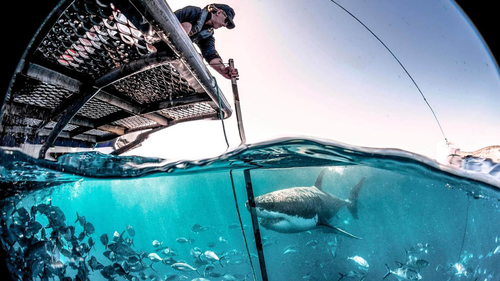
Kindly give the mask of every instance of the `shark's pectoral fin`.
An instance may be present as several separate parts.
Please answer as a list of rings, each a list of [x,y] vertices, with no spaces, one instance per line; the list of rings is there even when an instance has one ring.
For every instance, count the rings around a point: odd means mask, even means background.
[[[322,221],[321,220],[318,224],[318,227],[323,227],[323,231],[329,233],[334,233],[343,235],[351,238],[358,239],[363,239],[361,238],[349,233],[346,231],[331,225],[326,222]]]

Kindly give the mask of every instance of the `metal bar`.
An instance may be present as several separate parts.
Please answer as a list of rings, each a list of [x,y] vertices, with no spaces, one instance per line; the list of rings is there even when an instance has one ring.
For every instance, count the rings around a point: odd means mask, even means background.
[[[237,120],[238,129],[241,142],[240,145],[244,145],[246,142],[246,138],[243,123],[241,110],[240,103],[239,93],[237,85],[237,80],[239,80],[235,77],[231,77],[231,81],[234,100],[235,105],[235,109]],[[229,59],[229,64],[230,68],[234,68],[234,61],[233,59]]]
[[[144,117],[150,119],[163,126],[168,126],[170,122],[170,120],[165,117],[155,113],[146,113],[141,115]]]
[[[50,110],[40,107],[31,105],[13,103],[9,104],[6,104],[5,107],[5,111],[3,111],[9,115],[15,115],[36,119],[43,120],[49,117],[50,115]]]
[[[83,133],[92,129],[97,129],[100,127],[110,123],[121,119],[126,118],[131,116],[131,114],[122,111],[118,111],[102,118],[93,121],[93,126],[83,126],[84,128],[79,128],[72,131],[70,135],[72,137]],[[121,127],[123,132],[125,131],[125,127]],[[115,133],[115,129],[110,132]],[[87,129],[85,129],[85,127],[87,127]]]
[[[64,128],[84,105],[105,87],[113,83],[132,75],[155,67],[173,60],[170,56],[166,56],[165,53],[155,53],[144,57],[142,59],[130,62],[130,63],[114,69],[97,79],[92,86],[90,86],[88,90],[83,90],[83,94],[80,93],[73,95],[70,101],[65,102],[63,106],[59,106],[52,112],[51,119],[55,119],[57,116],[62,115],[53,130],[40,150],[39,154],[39,158],[44,158],[48,148],[52,145]],[[81,88],[86,88],[83,84]]]
[[[116,95],[112,94],[105,90],[101,90],[95,97],[97,99],[104,102],[117,107],[132,114],[140,114],[143,110],[144,109],[140,106],[127,101],[117,97]]]
[[[103,88],[111,84],[119,81],[130,76],[159,66],[176,60],[170,56],[165,52],[159,53],[153,53],[145,56],[138,60],[133,61],[127,64],[121,66],[110,71],[95,81],[95,86],[98,87]]]
[[[47,68],[36,64],[30,64],[29,66],[27,75],[38,80],[54,85],[59,86],[72,92],[79,92],[82,85],[82,82]],[[143,113],[149,109],[134,104],[117,97],[117,96],[102,90],[94,96],[97,99],[136,115]],[[70,104],[75,103],[70,99],[55,109],[49,118],[45,119],[44,125],[51,121],[64,111]],[[169,120],[157,114],[151,113],[145,116],[162,125],[167,125]],[[157,56],[146,58],[141,64],[147,63],[150,61],[158,61],[162,62],[166,59],[158,59]],[[87,126],[94,129],[98,126]],[[152,65],[152,67],[156,67],[158,65]],[[117,75],[118,70],[115,74]]]
[[[170,122],[170,126],[181,123],[185,122],[198,120],[201,119],[208,119],[210,118],[212,120],[220,120],[220,118],[218,114],[216,113],[210,113],[208,114],[207,114],[199,116],[194,116],[186,118],[174,120]]]
[[[109,85],[120,80],[135,74],[158,66],[173,60],[170,56],[166,56],[165,53],[154,53],[136,61],[130,62],[130,63],[114,69],[99,78],[94,82],[93,87],[99,89],[99,91]],[[67,110],[71,106],[72,106],[80,100],[85,100],[87,97],[82,97],[80,92],[72,96],[55,108],[53,110],[50,119],[46,120],[43,125],[45,125]],[[137,109],[128,107],[128,106],[116,97],[115,103],[123,105],[130,109]],[[109,95],[104,97],[109,99]],[[79,87],[82,88],[84,84]]]
[[[139,1],[146,10],[145,15],[152,16],[161,29],[165,31],[169,38],[182,55],[182,57],[187,63],[187,67],[196,78],[213,101],[217,104],[219,103],[219,99],[218,92],[215,88],[214,84],[208,70],[203,63],[199,55],[193,46],[191,41],[185,33],[181,26],[181,24],[171,10],[166,1],[148,0]],[[221,108],[225,118],[228,118],[232,112],[227,101],[223,95],[220,97],[221,101]],[[192,65],[192,69],[188,67]]]
[[[83,83],[78,80],[43,66],[34,63],[30,63],[28,68],[27,75],[28,76],[35,79],[52,85],[59,86],[71,92],[76,93],[80,92],[80,88],[82,87]],[[118,97],[117,95],[113,94],[106,90],[102,90],[94,97],[99,100],[107,103],[129,112],[133,114],[141,114],[144,110],[144,108],[138,105]]]
[[[165,126],[169,124],[169,120],[160,115],[153,112],[158,110],[152,110],[147,107],[142,107],[131,103],[117,97],[116,96],[102,90],[96,95],[95,99],[96,98],[107,103],[115,106],[122,109],[135,115],[141,115],[156,122],[161,125]]]
[[[254,236],[259,259],[259,263],[261,271],[263,281],[268,281],[267,270],[265,261],[264,256],[262,241],[261,235],[255,208],[255,201],[252,183],[250,172],[250,169],[244,169],[244,175],[246,187],[248,201],[254,232]]]
[[[11,133],[15,134],[19,133],[26,134],[33,134],[35,133],[35,129],[24,126],[3,126],[2,130],[3,130],[4,133]]]
[[[112,155],[119,155],[131,150],[135,148],[148,138],[151,134],[156,132],[164,128],[156,128],[149,131],[139,134],[134,141],[131,142],[124,146],[117,149],[110,153]]]
[[[124,127],[112,125],[106,125],[108,124],[97,127],[97,129],[104,131],[105,131],[116,134],[117,135],[124,135],[126,130]]]
[[[71,139],[71,138],[81,140],[88,141],[94,143],[97,141],[96,136],[82,135],[74,137],[71,137],[69,132],[61,132],[59,136],[62,138]],[[23,126],[8,126],[4,127],[4,132],[26,134],[27,128]],[[43,129],[39,131],[38,136],[40,137],[49,136],[52,132],[52,130],[44,129]]]
[[[92,127],[80,126],[79,127],[73,130],[69,133],[70,138],[72,138],[76,136],[84,133],[93,129]]]
[[[11,103],[13,104],[7,104],[5,112],[9,113],[9,115],[16,115],[39,120],[46,120],[50,115],[50,110],[48,109],[36,106],[23,104]],[[96,128],[98,127],[93,120],[88,118],[79,116],[75,116],[71,121],[71,124],[79,126],[83,126],[87,127]]]
[[[46,153],[48,149],[55,141],[64,128],[71,120],[76,114],[93,96],[99,92],[100,88],[92,88],[87,91],[87,93],[78,98],[81,98],[67,107],[50,134],[47,138],[46,142],[42,146],[39,153],[39,158],[44,159]]]
[[[162,101],[154,103],[151,104],[146,107],[144,112],[151,112],[178,106],[190,104],[203,102],[212,101],[207,95],[203,94],[196,94],[196,95],[180,98],[175,99],[171,101]]]
[[[83,83],[78,80],[43,66],[34,63],[30,63],[27,68],[27,72],[26,75],[37,80],[53,85],[61,87],[71,92],[78,93]]]

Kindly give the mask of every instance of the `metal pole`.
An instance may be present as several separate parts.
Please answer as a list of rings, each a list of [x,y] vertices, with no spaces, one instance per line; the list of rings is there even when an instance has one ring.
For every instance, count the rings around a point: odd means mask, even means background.
[[[234,97],[235,109],[237,120],[238,129],[240,137],[241,142],[240,145],[244,145],[246,142],[246,138],[244,129],[243,124],[242,116],[241,112],[239,95],[238,91],[237,82],[238,78],[234,77],[231,78],[231,79],[233,95]],[[229,66],[234,69],[234,61],[233,59],[229,59]]]
[[[263,245],[262,242],[258,220],[255,208],[255,200],[250,172],[250,169],[244,169],[244,176],[247,194],[249,208],[251,216],[254,231],[254,235],[256,247],[258,253],[259,263],[261,271],[262,281],[268,281],[267,269],[264,257]]]

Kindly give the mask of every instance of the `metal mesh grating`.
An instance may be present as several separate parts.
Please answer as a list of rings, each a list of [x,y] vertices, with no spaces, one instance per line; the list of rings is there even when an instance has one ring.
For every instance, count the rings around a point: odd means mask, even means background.
[[[15,115],[6,115],[3,120],[3,124],[9,126],[15,126],[34,127],[38,127],[42,122],[41,120],[32,118],[27,118],[23,116]]]
[[[24,124],[22,125],[29,127],[35,127],[39,126],[42,122],[41,120],[30,118],[22,118],[24,119],[23,122]]]
[[[99,130],[95,129],[91,129],[93,130],[88,130],[90,131],[85,132],[85,134],[90,135],[99,136],[103,136],[109,134],[109,132]]]
[[[140,128],[153,126],[157,125],[157,123],[147,118],[139,116],[134,116],[126,118],[114,122],[111,124],[125,127],[128,129],[136,129]]]
[[[101,76],[114,68],[128,63],[156,50],[152,43],[159,40],[152,31],[145,36],[122,14],[117,10],[109,0],[80,0],[72,3],[58,19],[40,45],[37,50],[39,56],[86,75],[90,75],[94,78]]]
[[[77,115],[78,115],[93,119],[98,119],[109,115],[116,112],[120,111],[121,109],[117,107],[103,102],[95,99],[91,99],[86,103],[78,113]]]
[[[22,75],[18,75],[18,80],[16,80],[16,85],[14,85],[13,96],[13,101],[19,103],[42,107],[51,109],[56,107],[65,99],[72,95],[73,93],[63,88],[47,83],[36,80]]]
[[[216,114],[217,112],[211,107],[209,103],[199,103],[195,104],[192,104],[179,106],[171,108],[161,110],[156,112],[168,118],[176,120],[180,120],[189,118],[202,116]]]
[[[146,104],[159,101],[169,100],[195,94],[195,90],[189,86],[187,81],[180,77],[179,73],[169,64],[165,64],[139,73],[117,82],[112,86],[117,91],[121,92],[141,104]]]
[[[70,124],[69,124],[64,127],[63,131],[71,131],[77,128],[78,128],[78,126]],[[53,129],[57,123],[52,121],[50,122],[46,125],[43,127],[46,129]]]
[[[26,127],[27,131],[29,132],[30,128],[34,129],[38,128],[41,124],[43,120],[16,115],[9,115],[4,121],[4,125],[11,126],[19,126]],[[65,126],[64,131],[71,131],[77,128],[78,128],[78,126],[70,124],[69,124]],[[56,122],[51,121],[46,126],[45,124],[44,129],[53,129],[56,124]]]

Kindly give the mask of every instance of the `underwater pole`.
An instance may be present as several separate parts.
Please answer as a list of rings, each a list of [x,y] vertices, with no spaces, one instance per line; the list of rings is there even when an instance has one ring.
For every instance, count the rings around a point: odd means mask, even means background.
[[[240,146],[245,144],[246,142],[246,138],[244,130],[242,117],[240,105],[240,101],[237,83],[238,78],[236,77],[231,77],[232,88],[235,106],[235,109],[237,120],[238,129],[240,138],[241,141]],[[229,59],[229,66],[234,69],[234,61],[233,59]]]
[[[249,209],[251,215],[252,223],[254,231],[254,236],[256,244],[261,272],[262,278],[263,281],[268,281],[267,271],[264,256],[262,241],[258,222],[255,207],[255,200],[250,172],[250,169],[244,169],[244,176],[246,187]]]

